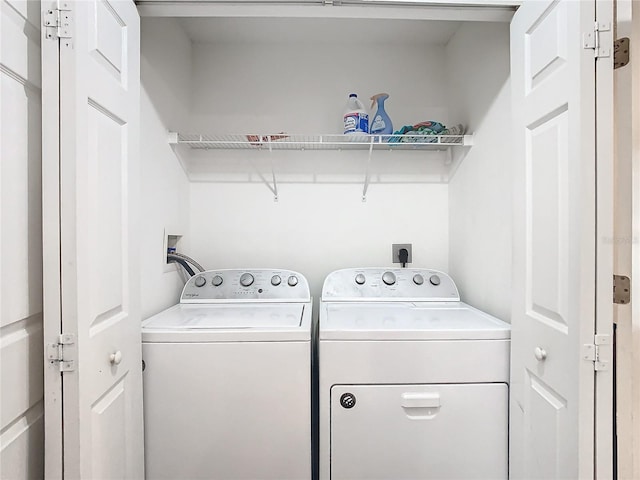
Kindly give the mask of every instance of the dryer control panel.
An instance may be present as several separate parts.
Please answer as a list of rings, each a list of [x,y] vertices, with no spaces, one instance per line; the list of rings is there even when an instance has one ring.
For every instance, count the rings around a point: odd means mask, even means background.
[[[310,292],[308,283],[305,277],[299,273],[294,271],[277,269],[226,269],[224,270],[212,270],[196,274],[188,280],[182,292],[181,303],[255,302],[310,302]]]
[[[410,268],[403,269],[371,268],[352,268],[334,271],[326,277],[323,287],[322,296],[322,301],[383,301],[387,302],[396,300],[407,301],[438,301],[460,301],[459,293],[455,284],[449,275],[440,271],[428,269]]]

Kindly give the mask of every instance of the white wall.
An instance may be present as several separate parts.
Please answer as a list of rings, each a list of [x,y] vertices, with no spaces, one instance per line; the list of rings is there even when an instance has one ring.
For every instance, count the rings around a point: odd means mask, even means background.
[[[165,254],[163,238],[165,234],[187,235],[189,228],[189,189],[187,177],[173,151],[167,142],[167,131],[174,129],[188,118],[191,68],[191,42],[174,20],[144,18],[141,22],[141,152],[142,194],[141,243],[144,247],[141,252],[141,303],[143,319],[177,302],[184,282],[174,263],[169,268],[164,265]],[[188,254],[188,235],[180,246],[184,248],[183,252]]]
[[[40,2],[17,2],[4,0],[0,6],[0,83],[0,315],[0,479],[38,479],[44,477],[43,384],[42,281],[41,133]]]
[[[281,186],[280,201],[274,202],[268,188],[259,184],[229,184],[195,183],[191,187],[191,244],[194,255],[203,262],[205,268],[271,267],[292,269],[303,273],[310,282],[313,297],[319,298],[323,281],[326,275],[336,269],[361,266],[391,266],[391,243],[413,243],[413,265],[448,270],[448,198],[446,185],[373,185],[366,203],[361,201],[361,185],[286,184]]]
[[[447,82],[443,65],[445,47],[416,45],[374,45],[358,44],[346,49],[344,43],[329,42],[309,44],[302,41],[297,43],[260,43],[194,44],[194,67],[192,109],[194,128],[207,133],[275,133],[283,131],[290,133],[343,133],[342,117],[349,93],[355,92],[368,109],[370,105],[369,96],[386,91],[390,96],[385,106],[395,128],[425,120],[449,121],[446,97]],[[362,32],[363,40],[369,36]]]
[[[464,24],[446,47],[447,65],[451,88],[451,100],[453,109],[474,134],[474,144],[460,165],[449,185],[450,224],[450,245],[449,258],[450,272],[457,283],[463,300],[506,321],[510,320],[511,298],[511,252],[512,218],[511,139],[509,65],[509,24]]]
[[[209,268],[270,267],[295,269],[308,276],[314,297],[319,298],[324,277],[335,269],[359,266],[391,266],[391,243],[413,243],[413,265],[448,270],[448,198],[446,185],[425,183],[434,179],[425,172],[417,172],[432,160],[442,165],[442,156],[394,152],[374,152],[374,174],[366,203],[361,200],[366,164],[366,152],[290,152],[273,154],[279,182],[279,201],[274,203],[272,194],[253,171],[249,158],[260,171],[269,172],[269,155],[241,152],[203,152],[191,154],[196,174],[224,167],[225,178],[236,183],[196,182],[191,185],[190,245],[192,253]],[[303,42],[282,44],[229,43],[221,44],[195,44],[192,108],[194,128],[201,133],[342,133],[341,120],[348,93],[356,91],[369,107],[368,96],[384,91],[390,94],[386,109],[397,127],[430,119],[448,122],[443,46],[403,45],[360,45],[351,50],[334,41],[312,44]]]

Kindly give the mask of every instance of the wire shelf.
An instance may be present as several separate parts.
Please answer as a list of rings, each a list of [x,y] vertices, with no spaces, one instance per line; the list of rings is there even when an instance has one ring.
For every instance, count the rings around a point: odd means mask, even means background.
[[[169,143],[188,146],[193,149],[201,149],[205,150],[216,149],[289,150],[364,150],[368,149],[383,150],[445,150],[453,146],[472,146],[473,135],[380,135],[356,134],[348,135],[326,134],[305,135],[280,133],[267,135],[261,134],[238,134],[216,135],[186,134],[172,132],[169,136]]]

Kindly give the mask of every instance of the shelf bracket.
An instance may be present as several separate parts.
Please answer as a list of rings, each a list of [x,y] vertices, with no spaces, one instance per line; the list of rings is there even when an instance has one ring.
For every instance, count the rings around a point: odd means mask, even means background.
[[[269,136],[261,136],[256,136],[255,142],[259,142],[260,148],[262,151],[262,146],[267,142],[269,149],[269,159],[271,166],[272,184],[269,180],[265,175],[249,157],[248,162],[252,167],[255,173],[266,186],[271,191],[274,196],[274,202],[278,202],[278,195],[276,179],[274,165],[273,163],[271,139]]]
[[[271,166],[271,170],[273,186],[272,188],[269,184],[269,187],[274,195],[274,202],[278,202],[278,195],[277,184],[274,166],[273,161],[273,157],[272,140],[270,135],[267,136],[269,148],[269,154]]]
[[[375,136],[372,136],[370,140],[367,164],[362,196],[362,202],[366,202],[366,197],[370,181],[370,168],[373,148],[374,140]]]

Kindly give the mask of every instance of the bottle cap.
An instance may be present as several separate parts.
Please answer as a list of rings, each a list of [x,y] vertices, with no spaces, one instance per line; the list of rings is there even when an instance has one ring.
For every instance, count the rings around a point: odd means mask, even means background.
[[[355,93],[350,93],[349,96],[349,98],[354,97],[358,98],[357,97],[357,94]]]

